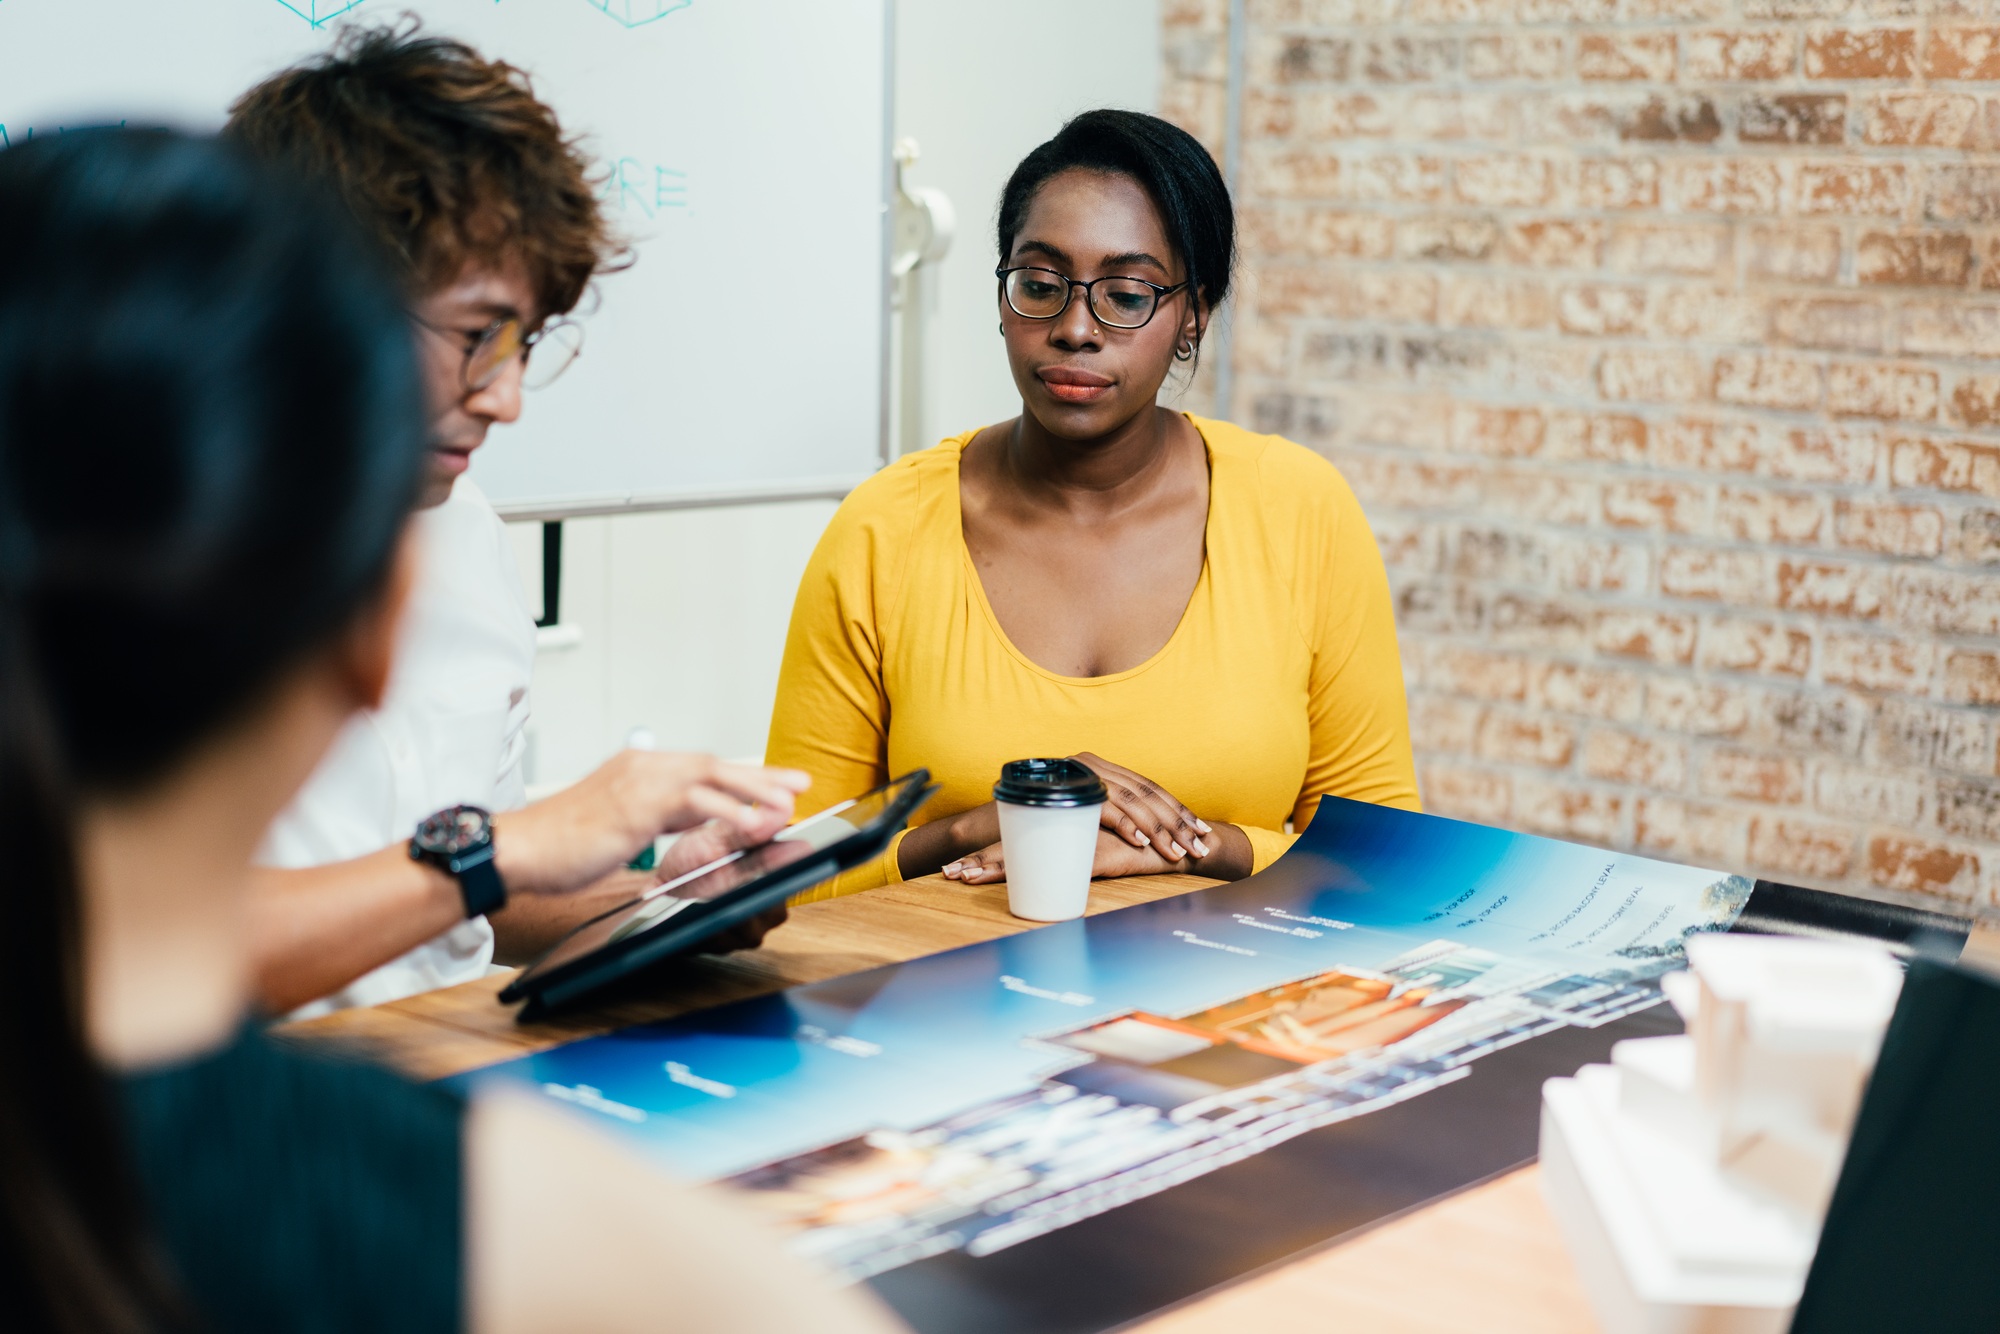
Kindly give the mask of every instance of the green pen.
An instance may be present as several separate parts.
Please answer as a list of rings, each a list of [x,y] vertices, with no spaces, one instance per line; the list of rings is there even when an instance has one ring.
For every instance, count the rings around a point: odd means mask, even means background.
[[[656,740],[649,728],[636,727],[630,730],[626,739],[626,749],[649,751],[656,749]],[[657,864],[657,839],[645,848],[627,864],[627,869],[642,871],[653,871]]]

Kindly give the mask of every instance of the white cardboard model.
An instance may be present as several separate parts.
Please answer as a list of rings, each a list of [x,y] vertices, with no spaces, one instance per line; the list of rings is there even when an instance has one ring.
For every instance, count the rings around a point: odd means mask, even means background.
[[[1663,987],[1688,1026],[1687,1036],[1631,1040],[1614,1045],[1611,1063],[1545,1084],[1541,1142],[1543,1186],[1597,1313],[1611,1334],[1782,1334],[1799,1297],[1863,1088],[1901,985],[1901,970],[1884,949],[1862,943],[1714,934],[1689,941],[1690,972],[1665,978]]]

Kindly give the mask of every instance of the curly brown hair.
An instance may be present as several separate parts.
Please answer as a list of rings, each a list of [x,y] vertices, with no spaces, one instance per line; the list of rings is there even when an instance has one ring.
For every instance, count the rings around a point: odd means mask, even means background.
[[[535,97],[526,73],[449,38],[418,36],[413,22],[403,27],[348,28],[329,53],[282,72],[246,92],[233,106],[224,134],[329,185],[399,264],[414,297],[433,292],[457,280],[469,262],[525,262],[544,317],[569,311],[578,303],[593,274],[630,262],[599,209],[588,157],[564,135],[553,111]]]

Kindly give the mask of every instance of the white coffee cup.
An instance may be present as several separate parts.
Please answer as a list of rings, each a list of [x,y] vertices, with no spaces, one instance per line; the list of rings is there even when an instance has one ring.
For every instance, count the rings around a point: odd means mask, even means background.
[[[993,791],[999,815],[1010,912],[1024,919],[1049,922],[1079,918],[1086,910],[1101,810],[1108,794],[1100,778],[1081,762],[1069,759],[1027,759],[1006,763]]]

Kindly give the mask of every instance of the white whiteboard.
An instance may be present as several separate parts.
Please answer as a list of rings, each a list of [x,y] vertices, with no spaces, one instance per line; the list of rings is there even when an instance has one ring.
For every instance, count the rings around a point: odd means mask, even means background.
[[[506,514],[542,517],[791,494],[839,494],[883,461],[886,367],[889,0],[0,0],[0,132],[8,141],[116,120],[214,129],[237,94],[271,73],[325,46],[340,21],[387,22],[414,11],[430,33],[456,37],[528,71],[538,92],[606,167],[605,205],[638,254],[634,268],[601,279],[582,358],[556,384],[530,394],[521,422],[492,432],[471,473]]]

